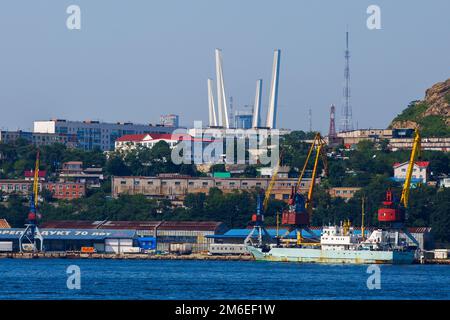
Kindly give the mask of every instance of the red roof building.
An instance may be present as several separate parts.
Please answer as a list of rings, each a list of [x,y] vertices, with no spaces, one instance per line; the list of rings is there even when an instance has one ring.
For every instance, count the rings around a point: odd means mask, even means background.
[[[412,176],[412,183],[425,183],[428,181],[429,173],[429,161],[416,161],[414,164]],[[404,162],[402,163],[394,163],[393,167],[394,169],[394,180],[399,182],[403,182],[406,178],[406,174],[409,166],[409,162]]]
[[[23,172],[25,173],[24,174],[25,180],[29,180],[34,181],[35,170],[27,170]],[[45,181],[46,175],[46,171],[44,170],[39,170],[38,175],[39,181]]]

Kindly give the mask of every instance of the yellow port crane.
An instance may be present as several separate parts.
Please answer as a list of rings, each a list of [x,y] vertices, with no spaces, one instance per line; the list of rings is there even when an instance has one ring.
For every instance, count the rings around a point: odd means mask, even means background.
[[[264,196],[263,207],[263,211],[266,212],[269,200],[270,200],[270,196],[276,181],[280,165],[280,159],[278,159],[278,161],[272,172],[272,177],[270,181]]]
[[[324,165],[325,175],[328,171],[328,165],[324,146],[325,148],[326,143],[319,133],[317,133],[309,150],[304,164],[295,187],[295,192],[299,192],[300,187],[307,167],[309,163],[310,158],[314,150],[316,150],[316,153],[312,173],[311,182],[309,188],[307,197],[305,203],[305,208],[311,218],[313,203],[313,196],[318,165],[319,157],[322,157],[322,161]]]
[[[415,129],[413,145],[411,153],[405,181],[403,187],[400,202],[406,210],[408,206],[409,196],[410,192],[412,175],[414,167],[415,162],[418,157],[420,157],[421,147],[421,138],[418,128]]]
[[[33,194],[34,206],[37,211],[38,202],[39,182],[39,167],[40,163],[39,152],[38,150],[35,163],[34,177],[33,186]]]
[[[38,214],[37,210],[38,206],[39,179],[39,174],[40,156],[38,150],[36,157],[34,172],[33,190],[30,196],[30,209],[24,231],[19,238],[19,249],[21,252],[26,251],[43,251],[43,244],[44,240],[38,226]]]

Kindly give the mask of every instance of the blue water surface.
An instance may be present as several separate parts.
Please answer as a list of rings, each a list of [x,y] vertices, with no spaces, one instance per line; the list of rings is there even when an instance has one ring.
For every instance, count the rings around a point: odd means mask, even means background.
[[[380,289],[368,290],[367,281],[369,276],[366,265],[331,265],[260,262],[166,260],[100,260],[44,259],[27,260],[15,259],[0,259],[0,299],[197,299],[381,299],[450,299],[450,266],[440,265],[380,265]],[[81,289],[70,290],[67,286],[67,268],[71,265],[79,266],[81,273]]]

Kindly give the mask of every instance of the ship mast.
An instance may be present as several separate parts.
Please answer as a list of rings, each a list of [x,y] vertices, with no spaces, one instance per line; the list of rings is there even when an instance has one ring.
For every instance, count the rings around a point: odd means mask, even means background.
[[[363,195],[362,200],[361,206],[362,212],[361,229],[362,240],[364,241],[365,239],[365,227],[364,223],[365,211],[365,199]]]

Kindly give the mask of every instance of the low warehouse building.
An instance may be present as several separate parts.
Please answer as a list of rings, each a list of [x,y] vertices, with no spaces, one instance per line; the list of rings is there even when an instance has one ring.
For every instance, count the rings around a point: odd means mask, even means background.
[[[170,244],[183,243],[192,244],[192,252],[199,252],[209,250],[209,245],[215,241],[207,236],[214,235],[223,234],[227,229],[224,223],[213,221],[112,221],[108,220],[106,221],[51,221],[43,223],[41,227],[48,228],[80,228],[104,230],[104,229],[113,230],[133,230],[136,234],[136,238],[143,237],[152,237],[156,239],[156,249],[160,251],[169,251]]]
[[[125,252],[132,247],[137,233],[133,230],[115,230],[105,229],[101,230],[93,229],[53,229],[42,228],[41,233],[44,239],[44,246],[46,251],[80,251],[82,247],[93,247],[98,253],[120,253]],[[0,241],[5,242],[12,242],[13,251],[19,251],[19,238],[23,233],[24,229],[18,228],[11,228],[9,229],[0,229]]]

